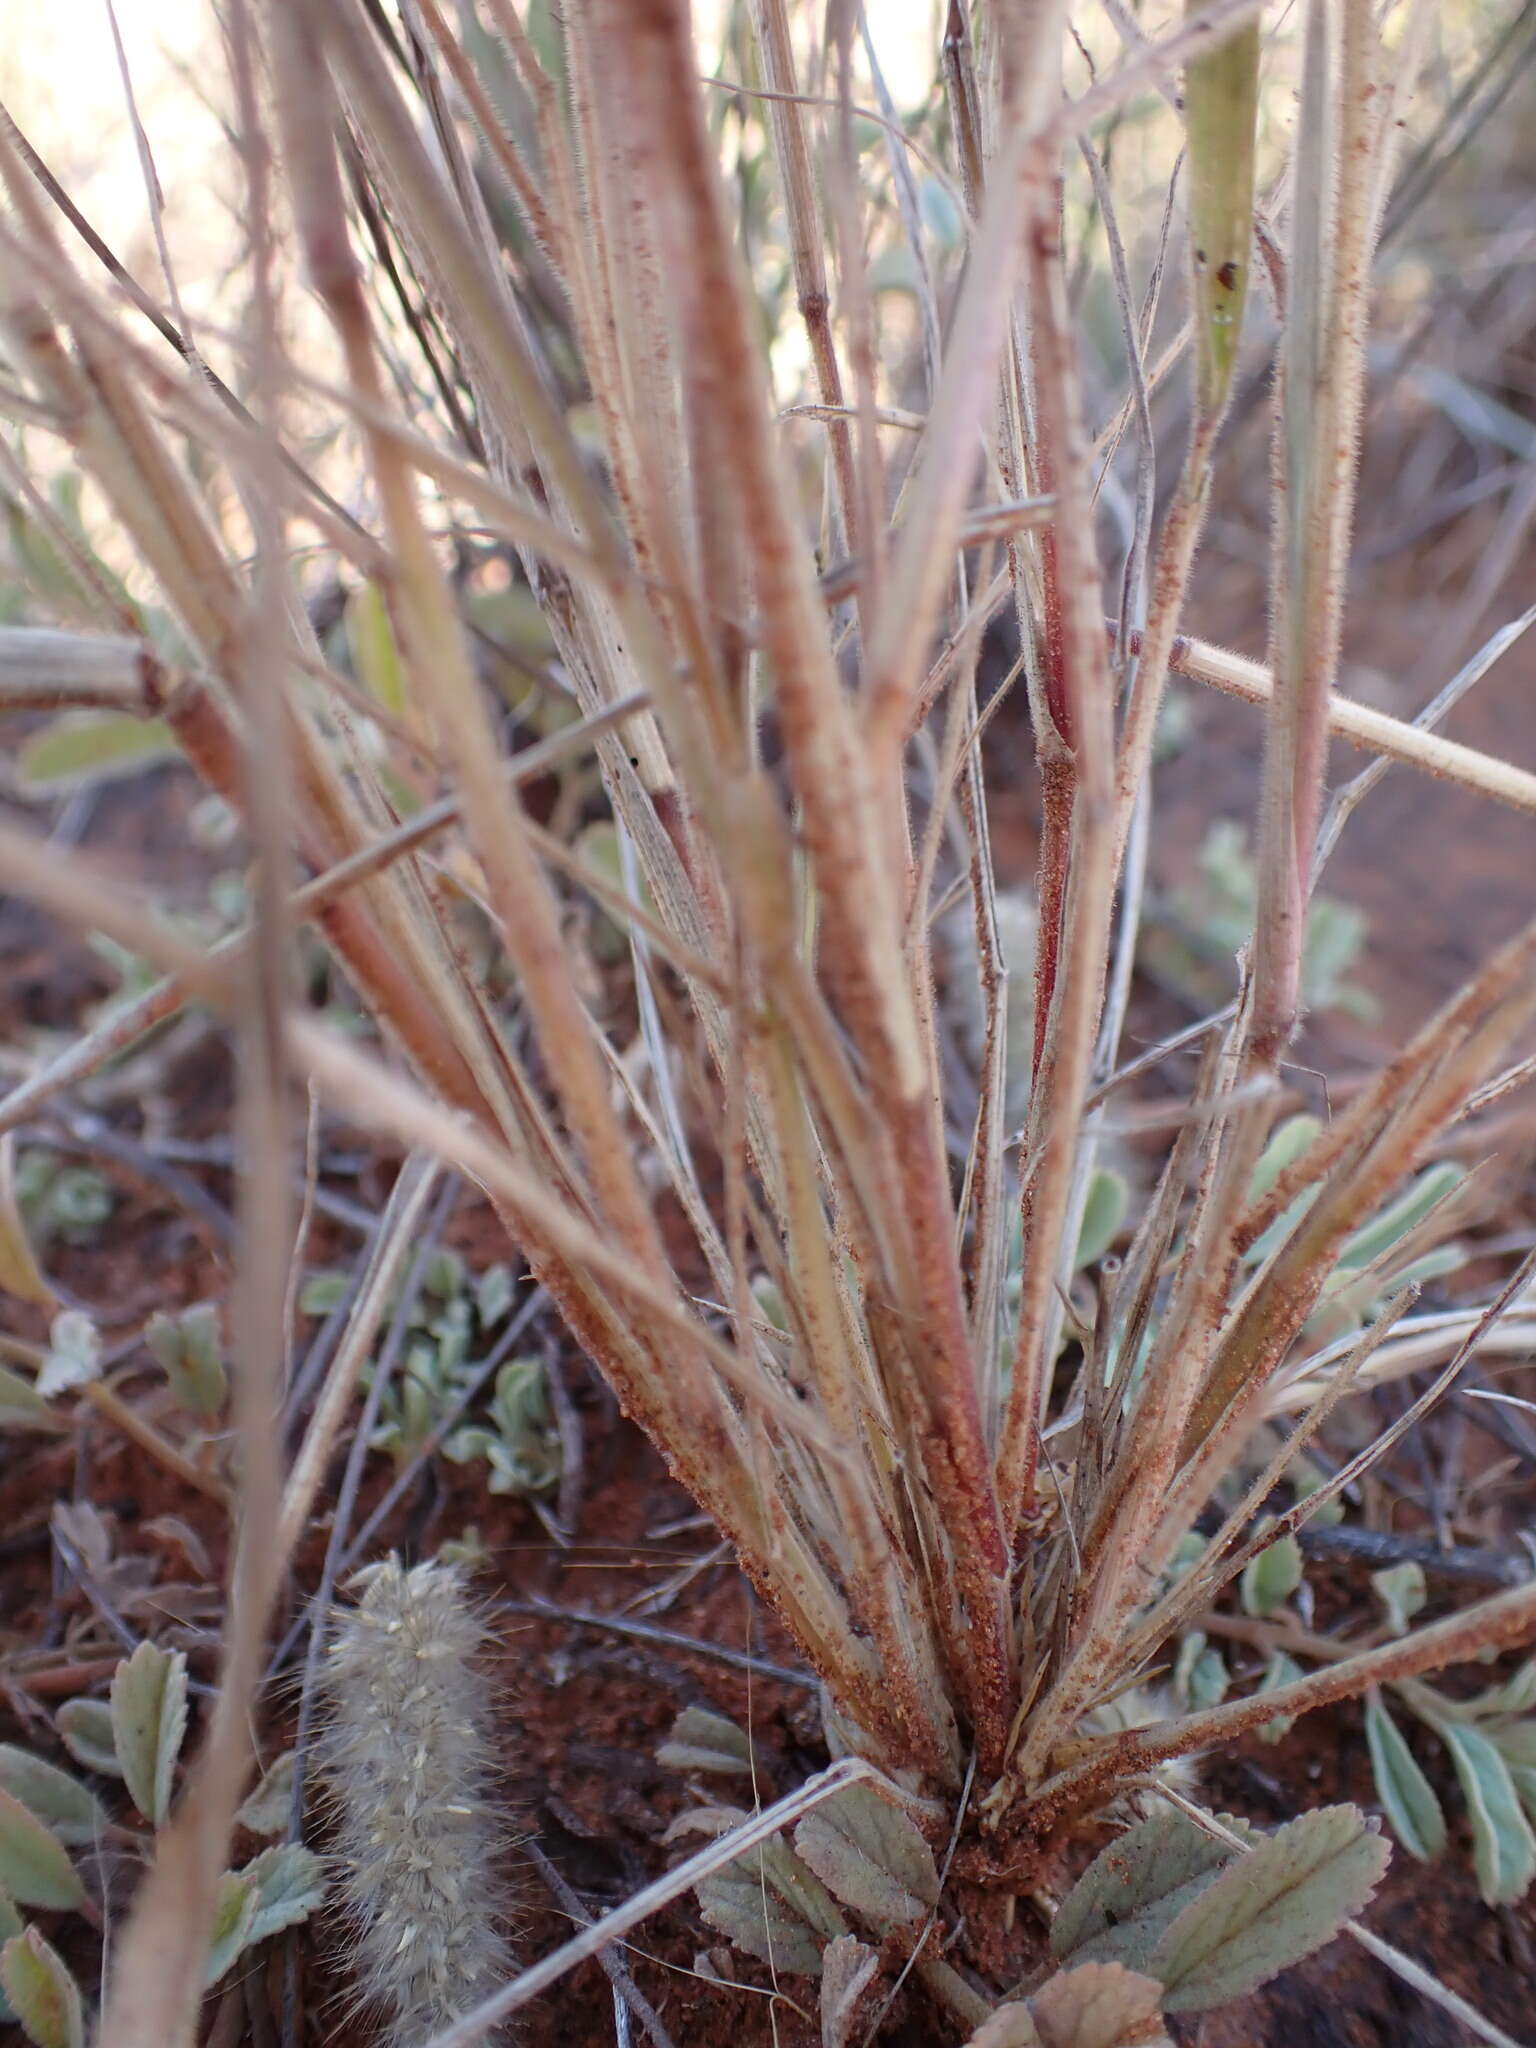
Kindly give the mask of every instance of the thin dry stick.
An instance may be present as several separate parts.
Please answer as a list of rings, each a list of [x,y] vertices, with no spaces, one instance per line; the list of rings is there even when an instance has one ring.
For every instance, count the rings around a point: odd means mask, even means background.
[[[1356,747],[1411,766],[1525,812],[1536,810],[1536,774],[1332,692],[1326,701],[1329,734]],[[1174,643],[1171,659],[1176,670],[1263,709],[1273,701],[1274,678],[1265,665],[1205,642],[1180,635]]]
[[[307,1523],[333,1447],[382,1324],[397,1277],[417,1236],[420,1221],[432,1192],[432,1174],[403,1172],[398,1176],[385,1211],[363,1287],[314,1408],[285,1485],[277,1527],[277,1544],[285,1556],[291,1555]]]

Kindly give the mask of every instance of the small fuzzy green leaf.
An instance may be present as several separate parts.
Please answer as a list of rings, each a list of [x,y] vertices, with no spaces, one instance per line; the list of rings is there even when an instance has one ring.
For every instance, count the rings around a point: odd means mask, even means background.
[[[98,1841],[107,1825],[107,1814],[91,1792],[67,1772],[10,1744],[0,1745],[0,1788],[13,1795],[66,1844],[86,1844]]]
[[[59,1837],[11,1792],[0,1789],[0,1889],[17,1903],[56,1910],[74,1909],[85,1900],[85,1889]]]
[[[1425,1576],[1422,1565],[1409,1561],[1371,1575],[1371,1583],[1386,1613],[1389,1630],[1393,1636],[1401,1637],[1407,1633],[1413,1616],[1424,1606],[1427,1596]]]
[[[1376,1693],[1365,1704],[1365,1727],[1377,1793],[1394,1834],[1411,1856],[1421,1861],[1431,1861],[1443,1851],[1447,1837],[1446,1824],[1438,1798],[1398,1726]]]
[[[745,1852],[723,1870],[703,1879],[695,1889],[703,1918],[744,1953],[790,1974],[820,1976],[824,1944],[850,1931],[830,1894],[780,1838],[775,1838]],[[745,1817],[722,1809],[719,1817],[727,1827]],[[689,1817],[696,1823],[704,1816],[696,1814]]]
[[[1465,1170],[1448,1161],[1426,1168],[1401,1195],[1381,1209],[1358,1231],[1344,1243],[1339,1256],[1340,1265],[1362,1267],[1382,1255],[1466,1179]]]
[[[1196,345],[1196,392],[1199,411],[1208,422],[1218,419],[1226,404],[1239,345],[1250,270],[1260,35],[1257,19],[1224,36],[1215,48],[1194,58],[1185,72],[1184,98],[1189,170],[1189,229],[1193,268],[1193,311]]]
[[[32,1382],[0,1365],[0,1428],[32,1428],[55,1433],[66,1427],[59,1417],[55,1416]]]
[[[405,677],[385,600],[377,584],[369,582],[351,591],[345,603],[345,632],[354,674],[384,708],[397,715],[404,709],[406,698]]]
[[[265,1836],[282,1833],[288,1825],[292,1807],[295,1760],[294,1752],[288,1751],[279,1756],[264,1774],[259,1783],[239,1809],[237,1819],[250,1833]]]
[[[864,2032],[860,2023],[865,1995],[879,1972],[879,1954],[852,1935],[842,1935],[829,1944],[824,1954],[819,2005],[821,2048],[853,2048],[855,2035]]]
[[[1484,1733],[1467,1725],[1446,1721],[1437,1728],[1452,1757],[1472,1823],[1474,1865],[1482,1898],[1489,1906],[1518,1903],[1536,1877],[1536,1839],[1503,1754]]]
[[[166,1375],[173,1396],[182,1408],[211,1422],[221,1416],[227,1396],[227,1380],[216,1304],[204,1301],[171,1316],[157,1310],[144,1329],[144,1342]]]
[[[81,1697],[64,1703],[54,1715],[54,1724],[64,1744],[79,1763],[98,1774],[119,1777],[123,1775],[114,1744],[112,1711],[107,1701]]]
[[[247,1940],[253,1944],[307,1919],[323,1902],[325,1889],[322,1858],[299,1843],[284,1843],[265,1850],[246,1864],[238,1875],[255,1886],[255,1908]]]
[[[1343,1805],[1315,1810],[1286,1825],[1222,1871],[1201,1896],[1183,1910],[1164,1933],[1151,1967],[1165,1986],[1164,2008],[1172,2013],[1201,2010],[1245,1994],[1333,1939],[1369,1900],[1389,1861],[1390,1845],[1356,1807]]]
[[[1090,1182],[1085,1202],[1074,1261],[1074,1271],[1080,1271],[1097,1263],[1109,1249],[1121,1229],[1129,1204],[1130,1190],[1124,1176],[1107,1169],[1096,1169]]]
[[[1474,1698],[1459,1704],[1457,1718],[1518,1715],[1528,1715],[1536,1705],[1536,1659],[1526,1659],[1516,1670],[1510,1678],[1489,1688]]]
[[[54,794],[119,778],[179,756],[180,751],[170,727],[164,720],[114,712],[65,713],[23,743],[14,758],[20,782],[29,795]]]
[[[310,1317],[327,1316],[345,1297],[350,1283],[345,1272],[324,1270],[311,1274],[304,1282],[300,1290],[298,1304],[301,1313]]]
[[[1536,1767],[1510,1764],[1509,1771],[1511,1780],[1528,1818],[1536,1822]]]
[[[1059,1962],[1118,1961],[1134,1970],[1145,1968],[1166,1930],[1191,1901],[1205,1891],[1237,1850],[1214,1838],[1177,1811],[1159,1810],[1100,1852],[1061,1905],[1050,1930],[1051,1951]]]
[[[22,1933],[24,1923],[14,1905],[4,1893],[0,1891],[0,1950],[8,1942]],[[16,2013],[0,1984],[0,2023],[15,2023]]]
[[[1259,1693],[1275,1690],[1303,1676],[1303,1667],[1285,1651],[1277,1649],[1271,1651],[1264,1674],[1257,1689]],[[1264,1723],[1258,1730],[1259,1739],[1269,1744],[1275,1744],[1282,1740],[1294,1724],[1296,1716],[1279,1715]]]
[[[1250,1203],[1257,1201],[1267,1194],[1285,1169],[1301,1156],[1322,1130],[1321,1119],[1304,1112],[1290,1118],[1278,1126],[1268,1141],[1250,1179],[1248,1197]]]
[[[477,1283],[475,1293],[476,1316],[482,1332],[488,1332],[498,1324],[510,1309],[514,1296],[514,1283],[510,1269],[504,1262],[499,1262],[486,1269]]]
[[[794,1834],[795,1849],[802,1860],[841,1902],[882,1933],[918,1923],[937,1902],[940,1890],[938,1871],[927,1843],[911,1817],[872,1785],[859,1784],[842,1791],[800,1822]]]
[[[1256,1617],[1267,1616],[1281,1607],[1301,1583],[1304,1575],[1304,1560],[1296,1536],[1287,1534],[1253,1557],[1243,1571],[1241,1582],[1241,1601],[1245,1612]]]
[[[159,1826],[169,1813],[175,1766],[187,1725],[186,1657],[179,1651],[166,1652],[145,1639],[116,1670],[110,1687],[114,1742],[122,1775],[143,1817]]]
[[[227,1871],[220,1877],[209,1935],[209,1946],[204,1973],[204,1985],[209,1988],[220,1979],[251,1940],[257,1909],[257,1886],[247,1874]]]
[[[1029,2007],[1041,2048],[1172,2048],[1162,2015],[1163,1988],[1157,1980],[1115,1963],[1086,1963],[1053,1975],[1029,2000]]]
[[[37,1381],[37,1393],[49,1399],[95,1381],[102,1372],[102,1342],[99,1330],[91,1317],[80,1310],[65,1310],[55,1317],[51,1326],[48,1351]]]
[[[0,1984],[8,2004],[34,2048],[85,2048],[86,2035],[82,1999],[74,1978],[55,1951],[33,1927],[6,1941],[0,1952]]]
[[[1180,1700],[1193,1709],[1202,1710],[1220,1703],[1229,1688],[1230,1675],[1220,1652],[1210,1645],[1203,1631],[1191,1631],[1182,1638],[1173,1674],[1173,1688]]]
[[[669,1738],[657,1751],[657,1759],[665,1769],[731,1775],[751,1772],[752,1766],[751,1744],[747,1735],[729,1718],[697,1706],[690,1706],[678,1716]]]

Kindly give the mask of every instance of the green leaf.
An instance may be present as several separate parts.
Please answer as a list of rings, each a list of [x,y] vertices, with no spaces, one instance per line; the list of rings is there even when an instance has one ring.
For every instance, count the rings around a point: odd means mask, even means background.
[[[499,1262],[486,1269],[477,1283],[475,1293],[476,1317],[482,1332],[488,1332],[500,1322],[512,1305],[515,1288],[510,1268],[503,1262]]]
[[[1365,1727],[1377,1793],[1394,1833],[1408,1853],[1420,1861],[1430,1861],[1443,1851],[1447,1837],[1445,1821],[1437,1796],[1380,1696],[1374,1692],[1365,1703]]]
[[[1536,1767],[1511,1763],[1509,1767],[1510,1776],[1528,1818],[1536,1822]]]
[[[1536,1705],[1536,1658],[1525,1660],[1508,1679],[1489,1688],[1472,1699],[1458,1704],[1457,1718],[1509,1715],[1526,1716]]]
[[[379,585],[369,582],[351,591],[345,603],[345,629],[349,653],[355,675],[381,705],[396,716],[403,711],[406,700],[405,678],[388,611]]]
[[[0,1365],[0,1428],[36,1428],[51,1432],[61,1431],[66,1425],[53,1413],[32,1382]]]
[[[1109,1249],[1121,1229],[1129,1203],[1130,1189],[1124,1177],[1108,1169],[1096,1169],[1092,1177],[1086,1197],[1073,1268],[1075,1273],[1097,1263]]]
[[[124,1780],[140,1812],[158,1827],[169,1813],[175,1766],[187,1725],[186,1657],[179,1651],[166,1652],[145,1639],[117,1669],[111,1684],[111,1707],[115,1747]]]
[[[29,2040],[38,2048],[85,2048],[85,2027],[82,2000],[74,1978],[55,1951],[33,1927],[5,1942],[0,1952],[0,1986]]]
[[[1357,1232],[1345,1242],[1338,1257],[1341,1266],[1365,1266],[1389,1249],[1467,1178],[1463,1169],[1449,1161],[1426,1168],[1401,1195],[1381,1209]]]
[[[237,1820],[249,1831],[258,1835],[273,1835],[285,1831],[291,1815],[295,1764],[294,1752],[286,1751],[276,1759],[238,1811]]]
[[[144,1329],[144,1342],[164,1372],[174,1397],[182,1408],[211,1422],[222,1414],[228,1393],[217,1306],[208,1301],[186,1308],[173,1317],[157,1310]]]
[[[1203,1631],[1188,1632],[1181,1640],[1173,1676],[1174,1691],[1181,1701],[1197,1711],[1220,1703],[1229,1688],[1230,1675],[1220,1652],[1209,1644]]]
[[[345,1298],[349,1284],[348,1275],[341,1271],[323,1270],[310,1275],[301,1286],[298,1304],[301,1313],[310,1317],[322,1317],[329,1314]]]
[[[1277,1649],[1271,1651],[1264,1674],[1257,1689],[1259,1693],[1275,1690],[1303,1676],[1303,1667],[1285,1651]],[[1270,1745],[1281,1741],[1293,1725],[1297,1717],[1293,1715],[1279,1715],[1264,1723],[1257,1731],[1260,1739]]]
[[[1422,1566],[1411,1561],[1371,1574],[1371,1583],[1386,1612],[1389,1630],[1393,1636],[1400,1637],[1407,1634],[1412,1617],[1424,1606],[1427,1596],[1425,1576]]]
[[[75,1909],[86,1899],[85,1889],[59,1837],[10,1792],[0,1789],[0,1889],[19,1904],[59,1910]]]
[[[302,1923],[323,1901],[325,1889],[322,1858],[299,1843],[286,1843],[264,1850],[243,1867],[239,1875],[255,1887],[255,1910],[248,1938],[251,1943],[259,1942],[288,1927]]]
[[[865,1995],[879,1973],[879,1954],[852,1935],[842,1935],[829,1944],[824,1953],[819,2004],[821,2048],[853,2048],[855,2036],[865,2031],[860,2022]]]
[[[92,1793],[67,1772],[10,1744],[0,1745],[0,1788],[13,1795],[66,1844],[87,1844],[99,1841],[108,1823],[106,1813]]]
[[[1257,19],[1224,36],[1215,48],[1194,58],[1186,69],[1184,98],[1189,170],[1189,233],[1193,264],[1193,314],[1196,344],[1196,388],[1198,409],[1208,422],[1218,419],[1226,404],[1240,340],[1250,267],[1260,31]]]
[[[78,1762],[98,1774],[121,1777],[122,1772],[115,1748],[111,1708],[106,1701],[81,1697],[64,1703],[54,1715],[54,1724],[63,1742]]]
[[[1466,1725],[1445,1720],[1437,1730],[1450,1752],[1471,1817],[1474,1861],[1481,1896],[1489,1906],[1519,1902],[1536,1876],[1536,1842],[1504,1755],[1485,1734]]]
[[[752,1753],[750,1739],[732,1720],[706,1709],[691,1705],[677,1717],[669,1738],[657,1751],[657,1760],[665,1769],[729,1775],[752,1772]]]
[[[1151,1966],[1165,1986],[1164,2008],[1172,2013],[1201,2010],[1245,1994],[1330,1941],[1367,1904],[1388,1863],[1391,1847],[1357,1807],[1342,1805],[1317,1810],[1292,1821],[1230,1865],[1167,1927]]]
[[[131,775],[181,754],[174,735],[165,720],[115,712],[72,712],[61,715],[22,744],[14,758],[22,790],[31,795],[54,794]]]
[[[1252,1204],[1269,1192],[1284,1170],[1301,1156],[1322,1130],[1321,1120],[1307,1112],[1288,1119],[1278,1126],[1268,1141],[1249,1181],[1248,1200]]]
[[[1115,1963],[1087,1963],[1054,1975],[1029,1999],[1029,2008],[1042,2048],[1172,2048],[1162,2017],[1162,1986],[1157,1980]]]
[[[695,1889],[703,1918],[746,1954],[786,1973],[819,1976],[824,1944],[850,1932],[831,1895],[782,1840],[777,1837],[744,1852],[729,1865],[701,1881]],[[747,1817],[740,1810],[720,1807],[696,1810],[685,1817],[689,1831],[723,1832]]]
[[[1241,1582],[1241,1601],[1245,1612],[1256,1617],[1267,1616],[1283,1605],[1301,1583],[1304,1575],[1304,1562],[1299,1543],[1294,1535],[1286,1534],[1253,1557],[1243,1571]]]
[[[8,1942],[22,1933],[24,1923],[14,1905],[4,1893],[0,1891],[0,1950]],[[16,2019],[16,2013],[0,1984],[0,2022],[13,2023]]]
[[[222,1977],[251,1939],[257,1908],[257,1886],[247,1874],[227,1871],[220,1877],[215,1902],[204,1974],[204,1987],[211,1987]]]
[[[1159,1810],[1100,1852],[1061,1905],[1050,1930],[1050,1950],[1059,1962],[1119,1961],[1134,1970],[1146,1968],[1163,1935],[1187,1905],[1205,1891],[1237,1851],[1209,1835],[1179,1812]]]
[[[840,1902],[882,1933],[919,1923],[940,1898],[939,1874],[926,1840],[910,1816],[872,1785],[859,1783],[841,1792],[799,1823],[794,1838],[796,1853]]]

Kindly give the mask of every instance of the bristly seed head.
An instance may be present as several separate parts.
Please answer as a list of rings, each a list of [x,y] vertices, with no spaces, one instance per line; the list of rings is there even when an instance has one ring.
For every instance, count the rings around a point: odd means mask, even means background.
[[[408,1569],[394,1556],[355,1575],[361,1602],[334,1612],[335,1639],[323,1673],[324,1719],[318,1753],[333,1812],[334,1842],[352,1933],[349,1954],[362,2002],[386,2015],[385,2040],[396,2048],[418,2043],[470,2010],[513,1973],[506,1927],[510,1900],[498,1863],[510,1832],[490,1797],[495,1778],[490,1683],[477,1663],[486,1637],[457,1570],[432,1561]]]

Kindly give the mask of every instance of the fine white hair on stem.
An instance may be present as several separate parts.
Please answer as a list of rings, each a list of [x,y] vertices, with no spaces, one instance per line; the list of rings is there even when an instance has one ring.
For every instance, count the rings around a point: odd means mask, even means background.
[[[318,1753],[333,1816],[333,1846],[351,1929],[347,1952],[360,2003],[380,2015],[383,2038],[398,2048],[421,2041],[473,2009],[510,1975],[509,1888],[499,1866],[509,1830],[496,1798],[491,1684],[480,1663],[486,1632],[457,1569],[433,1561],[407,1568],[394,1555],[355,1574],[358,1604],[338,1609],[322,1682],[324,1713]]]

